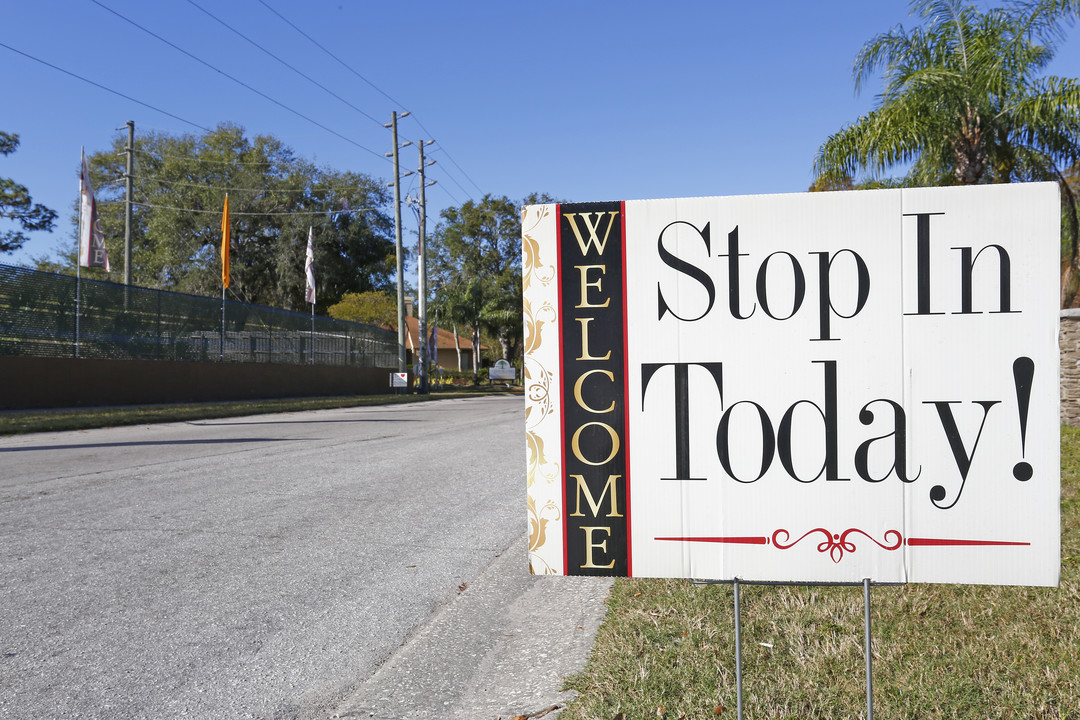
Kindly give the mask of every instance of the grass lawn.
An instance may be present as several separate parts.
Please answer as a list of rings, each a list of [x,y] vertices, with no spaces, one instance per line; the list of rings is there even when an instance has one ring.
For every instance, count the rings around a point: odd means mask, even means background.
[[[1005,718],[1049,720],[1080,720],[1080,429],[1062,428],[1062,575],[1060,588],[1041,588],[930,584],[872,588],[874,715],[883,719],[939,720]],[[736,699],[732,586],[696,585],[684,580],[619,579],[609,598],[609,611],[586,669],[566,684],[580,695],[560,716],[560,720],[736,717]],[[865,717],[865,691],[862,587],[741,586],[744,717],[758,719],[792,718],[830,720]]]

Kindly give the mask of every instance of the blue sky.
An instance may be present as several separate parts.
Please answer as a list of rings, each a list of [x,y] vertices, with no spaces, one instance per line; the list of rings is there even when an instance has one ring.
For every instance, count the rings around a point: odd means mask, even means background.
[[[21,135],[20,149],[0,161],[0,175],[27,185],[34,199],[62,213],[54,233],[36,233],[21,252],[0,257],[0,262],[26,264],[75,243],[69,218],[77,193],[78,153],[104,150],[130,119],[142,130],[189,133],[227,121],[243,126],[249,134],[272,134],[309,159],[338,170],[356,171],[390,180],[391,133],[381,126],[395,110],[413,113],[399,123],[401,140],[435,139],[427,155],[438,162],[428,172],[439,183],[428,190],[430,231],[440,210],[489,193],[517,199],[541,191],[567,201],[800,192],[810,186],[813,156],[824,138],[873,107],[876,84],[856,97],[851,77],[851,61],[864,41],[896,24],[915,25],[907,0],[780,0],[692,2],[583,1],[379,2],[340,0],[40,0],[7,3],[0,26],[0,42],[172,115],[163,114],[0,47],[3,78],[0,129]],[[1072,28],[1050,73],[1080,76],[1080,28]],[[201,7],[349,102],[338,100],[207,15]],[[207,63],[202,64],[121,18],[135,22]],[[416,149],[402,150],[404,168],[417,166]],[[224,72],[280,102],[280,106],[225,77]],[[330,57],[281,18],[279,14],[335,55]],[[407,236],[417,224],[407,209],[402,212]],[[416,191],[411,178],[403,181],[403,192]]]

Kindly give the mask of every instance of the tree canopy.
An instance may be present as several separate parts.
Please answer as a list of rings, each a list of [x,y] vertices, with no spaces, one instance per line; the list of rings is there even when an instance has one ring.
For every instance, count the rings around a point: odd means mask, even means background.
[[[141,134],[135,140],[135,167],[133,175],[132,274],[134,284],[202,295],[220,294],[221,219],[225,194],[229,194],[231,235],[230,294],[243,301],[291,309],[304,308],[304,264],[308,227],[313,229],[318,312],[338,302],[345,293],[391,288],[394,265],[393,219],[384,211],[390,200],[381,183],[365,174],[328,170],[296,155],[288,146],[272,136],[247,137],[241,127],[224,124],[202,135]],[[127,135],[117,137],[110,149],[87,157],[106,241],[114,269],[122,265]]]
[[[512,362],[519,355],[523,330],[522,319],[521,205],[554,202],[548,195],[533,194],[517,203],[504,196],[485,195],[479,202],[469,201],[460,206],[445,209],[428,245],[432,256],[428,284],[434,291],[434,303],[438,308],[440,325],[470,328],[474,350],[474,373],[478,367],[481,332],[487,332],[499,340],[504,358]]]
[[[880,70],[885,84],[875,109],[828,138],[820,149],[815,162],[818,186],[836,186],[864,171],[876,177],[898,166],[910,166],[902,185],[945,185],[1048,180],[1060,183],[1070,234],[1069,265],[1076,267],[1078,230],[1076,197],[1066,180],[1066,172],[1080,161],[1080,83],[1076,79],[1042,75],[1063,36],[1064,26],[1080,15],[1080,0],[1012,0],[1004,6],[982,10],[969,0],[916,0],[911,4],[923,24],[910,30],[900,25],[869,40],[853,62],[856,90]]]
[[[57,216],[56,212],[40,204],[34,203],[27,188],[11,179],[0,177],[0,218],[15,221],[21,229],[0,231],[0,253],[8,253],[19,249],[28,239],[24,231],[51,231]],[[15,152],[19,144],[19,135],[0,131],[0,155],[6,156]]]
[[[396,329],[397,325],[397,310],[396,297],[385,291],[369,291],[358,293],[346,293],[339,302],[329,307],[328,312],[329,316],[337,319]]]

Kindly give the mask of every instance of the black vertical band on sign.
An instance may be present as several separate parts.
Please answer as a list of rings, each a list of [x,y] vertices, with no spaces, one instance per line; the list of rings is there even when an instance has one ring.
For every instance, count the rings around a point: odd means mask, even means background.
[[[624,322],[624,226],[621,202],[559,205],[559,313],[561,328],[563,453],[565,575],[626,576],[630,570],[628,529],[629,511],[626,409],[626,356]]]

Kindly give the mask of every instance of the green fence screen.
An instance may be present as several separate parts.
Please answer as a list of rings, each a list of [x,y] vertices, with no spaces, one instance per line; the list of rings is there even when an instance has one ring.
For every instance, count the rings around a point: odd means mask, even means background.
[[[394,368],[397,364],[397,333],[365,325],[226,300],[222,322],[222,300],[73,277],[0,264],[0,355],[201,361],[248,362]]]

